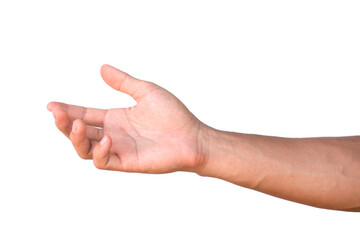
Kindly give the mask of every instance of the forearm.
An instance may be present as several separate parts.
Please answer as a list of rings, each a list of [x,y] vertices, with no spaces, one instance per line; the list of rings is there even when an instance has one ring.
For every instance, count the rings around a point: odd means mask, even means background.
[[[202,134],[203,142],[202,147],[205,153],[203,166],[196,171],[199,175],[219,178],[241,186],[293,201],[323,208],[358,211],[360,207],[360,137],[324,138],[283,138],[224,132],[206,127]]]

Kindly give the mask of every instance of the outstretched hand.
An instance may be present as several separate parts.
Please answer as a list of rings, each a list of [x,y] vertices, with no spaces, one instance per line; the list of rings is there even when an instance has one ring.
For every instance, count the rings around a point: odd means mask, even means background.
[[[131,172],[164,173],[181,170],[186,171],[194,171],[201,166],[204,160],[204,154],[202,148],[202,130],[205,125],[198,120],[174,95],[153,83],[137,79],[109,65],[104,65],[101,69],[101,75],[103,79],[109,86],[134,98],[138,102],[135,106],[127,108],[103,109],[88,108],[56,102],[50,102],[46,108],[53,113],[57,128],[69,138],[79,156],[84,159],[93,159],[94,165],[100,169],[114,170]]]

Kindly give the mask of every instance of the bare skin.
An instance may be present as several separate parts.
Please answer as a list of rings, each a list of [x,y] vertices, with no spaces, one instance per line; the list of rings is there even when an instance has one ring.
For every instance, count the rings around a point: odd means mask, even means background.
[[[93,159],[94,165],[100,169],[130,172],[157,173],[167,173],[177,171],[191,171],[203,176],[216,177],[249,188],[293,201],[323,208],[352,211],[360,211],[360,137],[293,139],[225,132],[211,128],[200,121],[171,93],[153,83],[137,79],[109,65],[104,65],[101,69],[101,76],[109,86],[134,98],[138,102],[134,107],[103,110],[54,102],[48,103],[48,110],[53,113],[57,128],[70,139],[79,156],[84,159]]]

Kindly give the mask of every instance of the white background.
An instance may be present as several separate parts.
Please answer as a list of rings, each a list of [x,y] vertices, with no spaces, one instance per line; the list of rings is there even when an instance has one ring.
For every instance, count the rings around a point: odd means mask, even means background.
[[[109,63],[136,77],[152,81],[166,88],[180,98],[199,119],[216,128],[232,131],[289,137],[334,136],[356,135],[360,133],[359,121],[360,39],[360,5],[358,1],[107,1],[12,1],[0,0],[0,96],[1,100],[0,205],[0,239],[265,239],[359,239],[360,214],[319,209],[279,199],[222,181],[182,172],[162,175],[150,175],[96,170],[91,161],[82,160],[77,156],[70,143],[55,127],[52,115],[46,109],[46,103],[52,100],[100,108],[126,107],[136,103],[129,97],[113,90],[101,81],[99,69],[102,64]]]

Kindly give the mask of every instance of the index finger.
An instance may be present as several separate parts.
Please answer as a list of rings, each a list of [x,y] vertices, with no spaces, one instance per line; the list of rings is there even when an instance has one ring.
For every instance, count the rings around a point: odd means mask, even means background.
[[[58,102],[50,102],[47,106],[48,110],[51,111],[56,107],[58,107],[65,111],[72,120],[81,119],[85,124],[99,127],[103,127],[105,117],[107,110],[94,108],[88,108],[80,106],[67,104]]]

